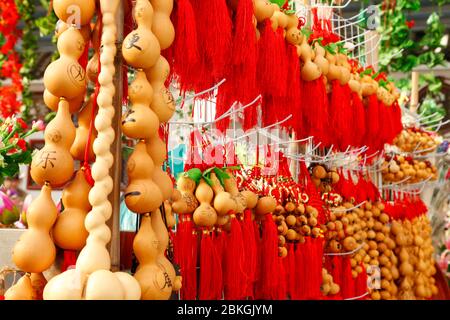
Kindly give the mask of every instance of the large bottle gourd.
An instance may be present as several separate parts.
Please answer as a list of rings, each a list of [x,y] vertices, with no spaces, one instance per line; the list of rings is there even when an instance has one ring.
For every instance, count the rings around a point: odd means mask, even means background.
[[[134,151],[130,157],[127,164],[127,170],[129,179],[129,183],[125,191],[125,203],[130,210],[136,213],[142,214],[154,211],[159,208],[163,201],[163,197],[159,188],[152,179],[152,175],[154,170],[154,165],[152,159],[147,153],[145,141],[141,140],[135,147]]]
[[[131,105],[129,109],[122,118],[122,128],[123,132],[127,137],[135,139],[148,139],[156,135],[159,128],[159,120],[154,111],[150,108],[153,98],[153,90],[146,77],[145,73],[142,71],[138,71],[134,80],[129,89],[129,97]]]
[[[173,42],[175,38],[175,30],[170,18],[173,8],[174,0],[150,0],[151,5],[153,6],[154,12],[152,24],[152,31],[155,35],[159,42],[161,49],[164,50],[170,47]]]
[[[152,110],[156,113],[159,119],[162,123],[169,121],[172,117],[175,111],[175,102],[173,97],[169,89],[165,87],[165,82],[168,77],[170,72],[170,68],[169,64],[166,59],[162,56],[160,56],[155,65],[151,68],[146,71],[147,78],[151,85],[153,89],[153,99],[151,105]]]
[[[71,120],[68,102],[63,99],[61,99],[57,113],[55,117],[47,126],[44,133],[45,145],[42,149],[37,152],[33,158],[30,172],[31,176],[35,182],[42,185],[47,181],[53,187],[63,185],[71,179],[74,169],[73,159],[69,151],[73,143],[75,136],[75,128]]]
[[[194,212],[193,217],[194,223],[198,226],[211,228],[216,223],[217,219],[217,214],[215,210],[211,205],[214,195],[212,188],[208,185],[204,179],[202,179],[199,184],[195,191],[195,195],[200,204]]]
[[[167,228],[163,221],[161,211],[158,209],[151,213],[152,221],[152,227],[158,240],[158,253],[157,260],[160,265],[165,271],[168,275],[173,285],[173,291],[178,291],[181,287],[181,277],[176,275],[175,269],[171,262],[166,258],[165,253],[169,244],[169,237],[168,233]]]
[[[139,267],[134,276],[140,285],[142,294],[141,299],[146,300],[168,300],[172,294],[173,288],[173,284],[168,274],[158,263],[158,250],[159,242],[152,227],[152,219],[148,213],[142,217],[140,228],[133,242],[133,249],[137,259],[140,263]]]
[[[93,143],[97,134],[96,130],[94,127],[90,135],[89,134],[90,123],[93,109],[94,105],[92,100],[93,98],[93,94],[84,107],[81,111],[78,116],[78,127],[76,128],[76,132],[75,139],[70,149],[70,152],[74,159],[81,161],[85,161],[85,149],[89,139],[90,142],[88,148],[88,155],[87,162],[94,162],[95,156],[93,150]]]
[[[29,274],[26,274],[20,278],[17,282],[17,283],[12,286],[6,291],[4,296],[5,300],[33,300],[33,289],[31,281],[30,276]]]
[[[148,0],[138,0],[136,1],[134,17],[138,27],[127,35],[123,42],[122,51],[123,56],[127,63],[132,67],[146,69],[152,67],[157,61],[160,55],[161,48],[157,38],[152,32],[152,27],[154,11],[152,6]]]
[[[50,236],[50,231],[56,220],[58,211],[51,197],[51,187],[44,184],[39,195],[30,205],[27,212],[28,229],[24,232],[15,245],[13,249],[12,260],[20,270],[32,273],[39,273],[48,269],[54,263],[56,252],[56,248]]]
[[[181,214],[192,214],[200,204],[194,194],[196,187],[196,182],[188,177],[183,175],[178,178],[177,183],[177,188],[181,194],[181,199],[176,200],[181,205],[176,205],[174,204],[173,208],[176,213]]]
[[[46,89],[45,88],[43,95],[43,100],[47,107],[53,111],[57,112],[59,106],[60,98],[52,94]],[[72,99],[66,99],[69,104],[69,112],[72,114],[78,112],[79,110],[83,105],[84,99],[84,95],[80,95]]]
[[[73,181],[63,190],[62,201],[64,209],[59,216],[53,228],[53,236],[55,244],[59,247],[66,250],[81,250],[85,245],[88,233],[84,225],[85,218],[91,207],[88,198],[91,187],[87,182],[85,176],[84,169],[82,168],[77,172]]]
[[[236,212],[237,207],[237,203],[233,198],[230,193],[225,191],[215,173],[213,171],[210,176],[212,183],[212,188],[215,195],[214,199],[213,206],[219,216],[223,216],[228,215],[232,212]]]
[[[60,54],[60,58],[51,63],[46,69],[43,78],[46,89],[53,95],[59,97],[63,97],[70,100],[83,95],[86,89],[86,76],[85,71],[78,62],[78,60],[83,53],[85,47],[85,43],[81,32],[73,27],[71,27],[60,35],[57,42],[57,47]]]

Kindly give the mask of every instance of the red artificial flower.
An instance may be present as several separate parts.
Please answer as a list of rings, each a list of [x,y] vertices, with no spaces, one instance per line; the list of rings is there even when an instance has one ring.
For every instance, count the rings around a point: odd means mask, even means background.
[[[25,152],[27,150],[26,141],[23,139],[18,139],[17,144],[21,150]]]
[[[21,128],[23,129],[27,129],[28,126],[24,120],[20,118],[17,118],[17,123],[20,124]]]
[[[17,153],[17,149],[15,148],[10,149],[7,153],[7,155],[11,155]]]
[[[415,20],[410,20],[412,21],[406,21],[405,23],[408,28],[411,29],[415,26]]]

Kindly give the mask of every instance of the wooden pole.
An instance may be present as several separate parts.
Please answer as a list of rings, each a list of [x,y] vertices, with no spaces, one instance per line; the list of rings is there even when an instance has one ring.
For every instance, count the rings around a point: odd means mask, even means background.
[[[113,102],[115,109],[115,114],[112,123],[115,133],[115,139],[111,147],[111,151],[114,157],[114,163],[111,169],[111,176],[113,180],[113,190],[109,197],[113,209],[112,217],[106,222],[111,231],[111,240],[109,244],[109,251],[111,259],[111,270],[116,271],[120,270],[120,200],[120,195],[122,164],[122,152],[121,129],[122,104],[123,98],[123,61],[121,51],[121,47],[123,39],[124,13],[124,0],[118,8],[116,17],[117,29],[117,52],[115,60],[115,69],[114,84],[116,91]]]
[[[419,74],[416,70],[412,72],[411,89],[411,90],[410,111],[415,112],[417,111],[419,100]]]

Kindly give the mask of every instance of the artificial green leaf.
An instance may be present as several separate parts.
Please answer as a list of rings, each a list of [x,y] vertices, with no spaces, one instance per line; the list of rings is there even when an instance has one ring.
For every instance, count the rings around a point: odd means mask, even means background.
[[[202,174],[201,170],[197,168],[194,168],[187,171],[187,176],[192,180],[196,182],[197,185],[199,183],[202,176]]]
[[[283,7],[286,1],[287,0],[268,0],[272,3],[277,4],[280,8]]]
[[[207,184],[211,187],[212,187],[214,186],[213,181],[209,178],[211,177],[205,176],[203,176],[203,178]]]

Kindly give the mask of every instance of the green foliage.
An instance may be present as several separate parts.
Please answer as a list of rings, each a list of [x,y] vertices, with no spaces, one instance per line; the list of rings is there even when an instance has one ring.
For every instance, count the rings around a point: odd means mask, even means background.
[[[382,21],[380,29],[381,35],[380,58],[380,66],[383,71],[395,71],[408,72],[419,65],[426,65],[431,68],[443,64],[445,58],[441,44],[441,41],[444,35],[445,27],[442,23],[439,16],[436,12],[432,13],[427,20],[427,27],[425,31],[425,35],[418,41],[414,41],[411,36],[411,31],[407,24],[409,23],[406,18],[405,11],[417,11],[421,9],[420,1],[402,0],[398,0],[394,9],[382,11]]]
[[[16,0],[16,5],[22,21],[25,23],[22,32],[22,41],[21,60],[23,65],[20,71],[20,74],[22,78],[23,89],[22,96],[22,117],[25,121],[29,121],[29,111],[33,106],[33,101],[32,94],[30,90],[30,82],[34,79],[32,71],[36,68],[37,58],[38,39],[36,34],[37,28],[34,18],[35,8],[35,4],[30,0]]]

